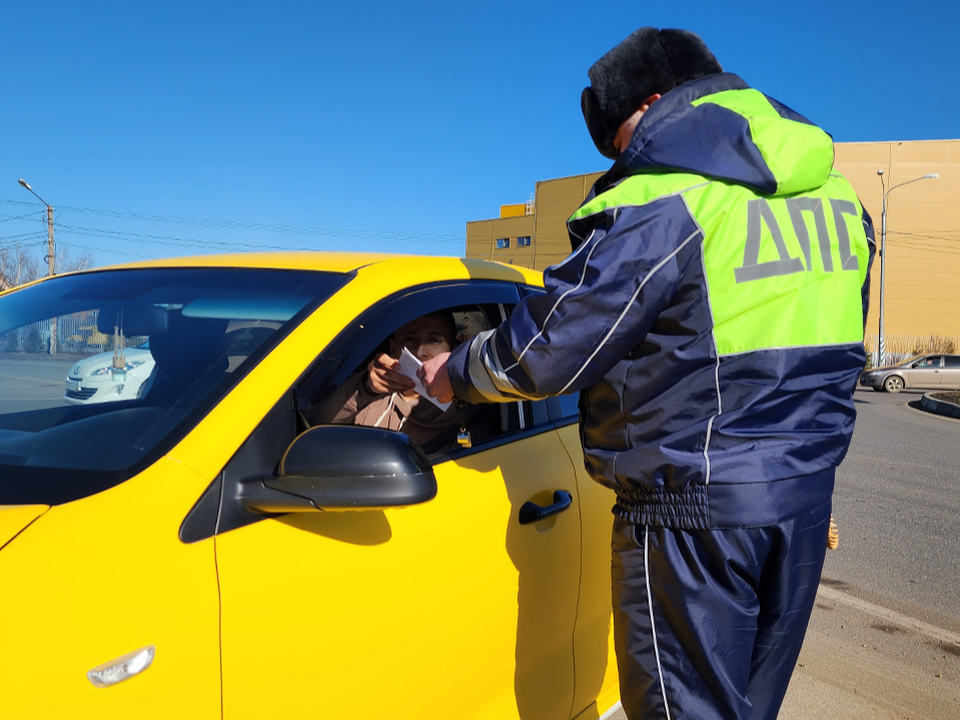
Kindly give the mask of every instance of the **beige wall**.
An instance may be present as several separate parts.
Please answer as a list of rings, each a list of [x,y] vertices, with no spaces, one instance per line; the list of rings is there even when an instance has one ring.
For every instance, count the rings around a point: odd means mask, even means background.
[[[885,335],[937,335],[960,336],[960,140],[868,143],[836,143],[836,168],[848,178],[874,222],[878,245],[880,241],[882,192],[877,170],[883,169],[886,188],[929,173],[939,173],[939,179],[920,181],[894,190],[887,198],[887,239],[889,247],[885,297]],[[600,172],[537,182],[533,216],[471,222],[467,224],[467,257],[481,257],[520,264],[540,270],[562,261],[571,251],[565,223],[586,196],[594,181],[600,176]],[[871,280],[871,305],[866,332],[867,338],[878,334],[880,283],[880,256],[875,259]],[[532,234],[532,247],[517,250],[512,242],[510,250],[494,251],[494,238]],[[518,221],[530,224],[522,227],[505,224]]]
[[[566,221],[583,201],[596,179],[600,177],[601,173],[588,174],[537,182],[535,195],[534,214],[536,221],[534,240],[534,269],[541,270],[558,263],[571,253],[571,244],[566,228]]]
[[[527,247],[517,247],[517,237],[526,236],[533,238],[535,226],[535,214],[516,217],[511,217],[477,221],[467,223],[466,257],[491,260],[528,267],[534,267],[533,253],[534,243]],[[510,249],[497,249],[495,242],[497,238],[510,238]]]
[[[883,192],[877,170],[882,169],[887,190],[900,183],[931,173],[939,173],[939,179],[923,180],[892,190],[887,199],[887,238],[888,246],[885,298],[885,335],[960,335],[960,140],[877,143],[837,143],[836,148],[836,166],[850,181],[873,220],[879,246],[881,237],[881,216]],[[866,333],[868,337],[878,334],[881,259],[875,259],[871,280],[871,300]]]

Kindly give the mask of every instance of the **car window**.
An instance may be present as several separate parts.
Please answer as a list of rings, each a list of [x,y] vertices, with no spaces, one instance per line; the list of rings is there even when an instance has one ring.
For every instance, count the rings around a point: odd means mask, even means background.
[[[303,411],[304,418],[311,424],[349,424],[398,431],[405,433],[427,453],[456,450],[462,427],[470,434],[471,442],[478,443],[501,434],[503,426],[498,408],[487,405],[462,407],[452,402],[442,403],[413,389],[405,392],[391,389],[388,384],[403,381],[403,375],[413,379],[420,364],[444,352],[449,352],[491,326],[490,314],[499,314],[497,307],[459,306],[451,308],[438,308],[391,330],[370,356],[353,369],[348,378],[324,400]]]
[[[960,367],[960,356],[944,356],[944,367]]]
[[[310,426],[330,419],[330,409],[347,400],[345,387],[355,388],[370,361],[379,354],[386,352],[391,334],[412,320],[438,310],[447,310],[454,315],[458,342],[468,340],[478,333],[495,326],[506,316],[519,297],[515,284],[483,281],[451,283],[427,289],[420,288],[388,299],[358,318],[320,357],[308,377],[296,390],[297,404],[305,426]],[[423,447],[428,452],[470,452],[488,441],[531,429],[534,425],[533,408],[525,403],[487,404],[470,412],[467,427],[474,441],[474,448],[460,450],[455,443],[458,427],[450,430],[444,441]],[[538,417],[547,417],[540,407]]]
[[[301,411],[308,425],[325,424],[351,424],[393,430],[405,433],[428,454],[458,450],[462,426],[470,436],[470,444],[478,444],[503,434],[519,421],[501,412],[509,406],[483,405],[466,405],[462,409],[455,403],[442,403],[413,391],[407,393],[384,391],[373,385],[382,382],[382,373],[395,371],[398,362],[414,372],[418,364],[442,352],[449,352],[478,333],[489,329],[500,317],[500,305],[492,304],[439,308],[391,330],[369,355],[324,399]]]
[[[39,503],[56,504],[101,491],[140,471],[174,444],[309,311],[349,280],[347,275],[331,273],[209,268],[153,268],[94,272],[61,277],[0,295],[0,504]]]

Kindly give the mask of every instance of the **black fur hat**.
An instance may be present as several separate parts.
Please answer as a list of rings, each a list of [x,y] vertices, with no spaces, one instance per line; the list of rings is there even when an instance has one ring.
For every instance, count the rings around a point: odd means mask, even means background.
[[[720,64],[698,35],[687,30],[642,27],[607,53],[588,70],[591,86],[584,89],[581,98],[582,111],[592,138],[600,152],[608,158],[617,159],[618,152],[612,143],[620,125],[640,108],[645,99],[656,93],[663,94],[682,84],[704,76],[723,72]]]

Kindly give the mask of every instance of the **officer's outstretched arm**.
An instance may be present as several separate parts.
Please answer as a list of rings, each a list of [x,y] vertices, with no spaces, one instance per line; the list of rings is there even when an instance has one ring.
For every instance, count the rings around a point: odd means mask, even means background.
[[[664,308],[672,301],[685,264],[699,256],[700,231],[680,200],[637,207],[614,209],[608,231],[596,229],[572,256],[544,273],[546,294],[530,297],[519,303],[510,317],[496,329],[481,334],[452,353],[447,367],[456,397],[471,402],[495,402],[526,398],[533,399],[572,392],[594,384],[643,340]]]

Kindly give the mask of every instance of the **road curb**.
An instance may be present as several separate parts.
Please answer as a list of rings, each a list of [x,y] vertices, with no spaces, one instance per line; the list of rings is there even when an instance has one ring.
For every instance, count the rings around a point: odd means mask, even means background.
[[[960,405],[944,401],[934,399],[930,394],[924,394],[921,400],[921,407],[929,412],[953,418],[960,419]]]

